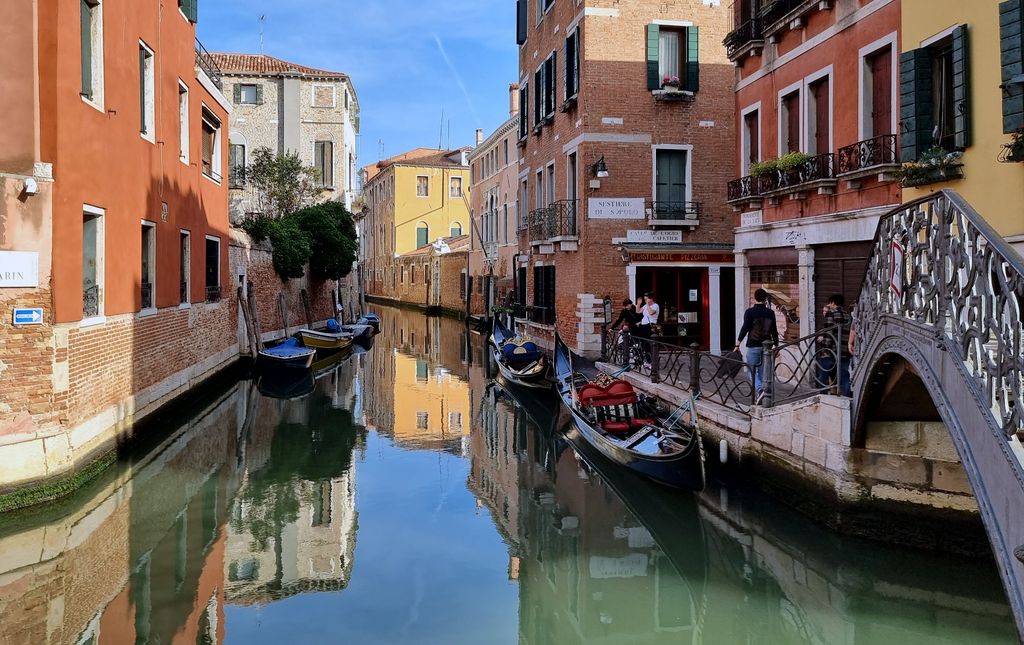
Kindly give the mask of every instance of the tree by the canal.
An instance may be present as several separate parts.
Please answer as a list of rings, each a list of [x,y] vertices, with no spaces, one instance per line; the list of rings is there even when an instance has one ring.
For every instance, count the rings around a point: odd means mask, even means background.
[[[246,177],[256,197],[258,210],[264,218],[279,218],[311,205],[318,200],[322,192],[317,169],[304,165],[297,153],[291,152],[275,154],[267,147],[259,147],[252,154],[252,160],[246,172]]]
[[[355,226],[351,213],[339,202],[324,202],[278,218],[263,216],[249,218],[241,225],[257,243],[268,238],[273,246],[273,263],[276,271],[283,280],[302,277],[308,264],[313,278],[319,280],[339,280],[349,274],[356,258],[358,246]]]

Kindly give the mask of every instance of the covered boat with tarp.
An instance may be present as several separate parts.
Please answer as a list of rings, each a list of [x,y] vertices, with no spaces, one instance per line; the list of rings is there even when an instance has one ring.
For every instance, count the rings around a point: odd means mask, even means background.
[[[571,351],[556,332],[555,341],[555,367],[556,389],[573,418],[572,433],[577,434],[606,458],[640,474],[667,485],[688,490],[703,490],[705,483],[705,464],[696,411],[692,397],[670,413],[653,399],[637,393],[628,381],[612,378],[593,381],[573,370]]]
[[[548,359],[542,348],[532,341],[515,335],[495,317],[490,341],[499,372],[510,383],[523,386],[547,388],[551,385],[547,378],[548,370]]]
[[[265,347],[258,352],[258,365],[263,369],[276,369],[280,368],[297,369],[308,369],[314,360],[315,354],[315,349],[303,346],[297,338],[289,338],[284,341],[275,345]]]

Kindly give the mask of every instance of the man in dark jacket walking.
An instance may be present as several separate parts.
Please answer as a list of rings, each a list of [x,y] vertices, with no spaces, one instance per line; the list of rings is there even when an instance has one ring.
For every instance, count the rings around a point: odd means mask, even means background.
[[[746,360],[749,366],[756,396],[760,398],[763,392],[764,368],[763,345],[765,340],[770,339],[774,345],[779,345],[779,339],[775,314],[767,305],[768,293],[762,288],[758,288],[754,294],[755,304],[745,311],[744,318],[735,349],[739,350],[742,342],[746,337]]]

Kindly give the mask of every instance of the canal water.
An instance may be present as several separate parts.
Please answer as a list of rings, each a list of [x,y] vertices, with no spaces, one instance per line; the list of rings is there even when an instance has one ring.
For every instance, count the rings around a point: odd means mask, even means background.
[[[310,393],[273,391],[274,384],[243,381],[213,392],[189,409],[146,424],[146,444],[137,445],[112,469],[67,500],[0,518],[0,643],[154,643],[825,643],[862,644],[1015,643],[1013,623],[993,564],[886,547],[836,536],[762,496],[715,485],[698,496],[663,489],[610,467],[561,437],[558,402],[549,396],[527,395],[493,384],[483,337],[466,334],[461,322],[381,308],[384,327],[373,348],[320,373]]]

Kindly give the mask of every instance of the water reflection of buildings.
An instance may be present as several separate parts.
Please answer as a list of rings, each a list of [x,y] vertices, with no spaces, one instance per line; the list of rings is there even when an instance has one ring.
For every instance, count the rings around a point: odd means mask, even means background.
[[[381,333],[376,337],[374,350],[365,355],[365,399],[363,409],[367,426],[393,438],[397,444],[420,449],[444,449],[463,454],[467,449],[470,432],[470,391],[467,379],[470,365],[465,342],[465,326],[459,321],[444,317],[425,317],[420,312],[404,309],[388,309],[383,315]]]

